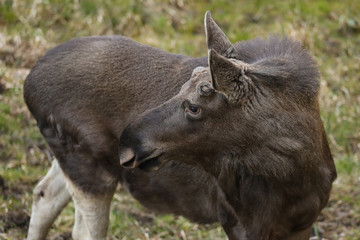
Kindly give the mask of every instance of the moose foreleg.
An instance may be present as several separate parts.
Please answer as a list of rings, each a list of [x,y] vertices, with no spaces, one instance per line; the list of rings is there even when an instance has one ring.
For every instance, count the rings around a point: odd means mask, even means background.
[[[55,159],[52,164],[51,168],[46,175],[37,185],[34,190],[33,197],[32,213],[31,216],[27,240],[40,240],[45,239],[50,228],[52,224],[56,218],[60,213],[64,207],[68,204],[71,199],[69,191],[67,190],[62,171],[56,159]]]
[[[246,236],[246,232],[233,210],[231,206],[225,201],[221,201],[223,202],[218,206],[218,213],[220,222],[229,240],[244,240],[248,239]]]

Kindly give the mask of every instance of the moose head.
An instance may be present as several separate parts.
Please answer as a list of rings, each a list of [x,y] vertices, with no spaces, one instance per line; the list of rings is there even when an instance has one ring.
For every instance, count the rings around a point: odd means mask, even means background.
[[[318,73],[315,63],[299,44],[287,38],[271,38],[267,41],[258,39],[233,45],[207,12],[205,22],[208,50],[208,67],[195,68],[189,81],[183,85],[178,95],[161,105],[142,114],[123,131],[119,148],[121,165],[126,168],[140,167],[144,164],[154,167],[168,159],[179,160],[209,168],[218,169],[218,163],[230,158],[246,166],[249,171],[261,175],[290,177],[296,169],[293,165],[304,155],[312,153],[318,146],[316,140],[322,134],[315,134],[322,130],[317,97],[319,88]]]
[[[258,39],[237,43],[233,45],[207,12],[205,16],[205,23],[208,51],[208,66],[194,69],[190,80],[184,84],[178,94],[166,102],[153,109],[148,110],[127,126],[121,136],[119,146],[120,163],[125,168],[140,168],[146,170],[155,170],[170,159],[198,166],[204,169],[215,177],[245,229],[249,239],[270,239],[282,236],[290,236],[292,231],[297,232],[309,228],[327,202],[332,182],[337,176],[320,117],[318,100],[319,84],[319,75],[315,62],[298,43],[288,38],[272,37],[266,40]]]

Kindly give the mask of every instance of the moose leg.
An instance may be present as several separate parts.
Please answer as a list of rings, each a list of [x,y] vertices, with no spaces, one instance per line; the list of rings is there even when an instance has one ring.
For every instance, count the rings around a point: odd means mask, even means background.
[[[110,189],[105,193],[97,195],[84,192],[80,189],[68,179],[66,178],[68,188],[72,196],[75,206],[75,223],[73,229],[72,236],[74,240],[102,240],[106,238],[109,221],[110,204],[114,194],[117,185],[117,181],[112,182],[110,187],[109,185],[107,189]]]
[[[238,218],[229,204],[225,202],[224,202],[218,206],[218,213],[220,222],[229,240],[247,240],[246,233]]]
[[[51,226],[55,219],[60,213],[64,207],[68,204],[71,199],[69,191],[67,190],[62,171],[56,159],[55,159],[52,164],[51,168],[46,175],[37,185],[34,190],[33,196],[33,200],[32,211],[27,240],[40,240],[45,239],[48,232]]]

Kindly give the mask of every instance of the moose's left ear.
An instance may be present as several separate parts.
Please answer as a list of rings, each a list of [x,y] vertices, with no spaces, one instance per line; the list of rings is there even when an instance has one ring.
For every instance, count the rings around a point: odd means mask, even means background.
[[[206,11],[204,22],[205,26],[206,36],[208,49],[213,49],[218,53],[223,56],[227,58],[236,58],[238,55],[236,48],[232,45],[230,41],[224,33],[211,17],[211,15],[210,11]]]
[[[224,94],[228,98],[229,102],[236,104],[241,102],[245,98],[251,94],[252,84],[250,77],[246,75],[250,69],[250,65],[237,60],[228,59],[220,55],[214,50],[210,49],[208,58],[212,81],[214,89]]]

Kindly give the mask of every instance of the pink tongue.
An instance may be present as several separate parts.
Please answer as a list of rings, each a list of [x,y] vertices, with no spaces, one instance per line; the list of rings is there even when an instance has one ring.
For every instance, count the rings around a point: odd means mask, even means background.
[[[135,167],[135,161],[134,159],[135,155],[134,151],[130,148],[127,148],[123,150],[119,153],[120,162],[121,166],[126,167]]]

